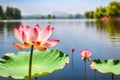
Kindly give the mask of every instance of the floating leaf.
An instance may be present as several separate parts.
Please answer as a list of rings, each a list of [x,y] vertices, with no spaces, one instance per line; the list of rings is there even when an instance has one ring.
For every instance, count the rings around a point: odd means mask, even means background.
[[[68,55],[67,55],[62,52],[58,50],[52,50],[42,51],[34,50],[33,56],[32,67],[32,77],[43,76],[51,73],[57,70],[58,70],[62,69],[65,65],[69,63],[69,59]],[[17,79],[21,79],[28,78],[28,71],[29,65],[28,67],[29,63],[29,60],[30,52],[19,52],[15,54],[8,54],[2,58],[0,60],[0,76],[7,77],[11,76],[13,78]]]
[[[95,67],[93,68],[102,73],[108,73],[113,74],[120,75],[120,60],[113,60],[111,59],[103,60],[97,59],[99,60],[93,60],[92,65],[93,66]]]

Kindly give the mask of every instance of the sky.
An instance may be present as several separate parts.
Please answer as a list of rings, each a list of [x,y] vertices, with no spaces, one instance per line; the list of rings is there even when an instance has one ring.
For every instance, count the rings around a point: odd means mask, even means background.
[[[89,11],[95,11],[96,7],[98,7],[103,6],[103,7],[108,5],[111,1],[119,1],[120,3],[120,0],[0,0],[0,5],[4,8],[2,9],[6,9],[7,6],[15,7],[20,9],[22,14],[23,15],[27,15],[42,14],[49,14],[55,12],[64,12],[72,14],[78,14],[76,13],[84,14],[84,12]]]

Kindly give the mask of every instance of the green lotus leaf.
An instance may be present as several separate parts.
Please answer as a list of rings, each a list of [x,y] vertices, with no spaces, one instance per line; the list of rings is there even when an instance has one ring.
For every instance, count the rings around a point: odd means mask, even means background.
[[[120,60],[113,60],[111,59],[103,60],[97,59],[99,60],[93,60],[92,65],[95,67],[93,68],[102,73],[110,74],[108,73],[113,74],[120,75]]]
[[[32,77],[43,76],[49,74],[53,72],[61,69],[64,68],[65,65],[69,63],[69,59],[68,55],[67,55],[62,52],[58,50],[52,50],[42,51],[34,50],[32,64],[32,74],[31,72]],[[13,54],[8,54],[2,58],[0,60],[0,76],[6,77],[10,77],[9,76],[15,79],[23,79],[28,78],[28,73],[29,67],[28,69],[29,65],[28,67],[29,63],[29,60],[30,52],[19,52],[15,54],[11,53]]]

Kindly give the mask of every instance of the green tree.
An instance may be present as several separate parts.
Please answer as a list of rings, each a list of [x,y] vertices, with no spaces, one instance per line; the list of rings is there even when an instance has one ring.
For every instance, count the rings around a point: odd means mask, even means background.
[[[4,17],[4,12],[2,6],[0,6],[0,19],[3,19]]]
[[[12,8],[13,15],[13,19],[21,19],[21,11],[17,8]]]
[[[85,12],[85,14],[84,14],[86,18],[92,18],[94,13],[94,18],[101,18],[105,16],[112,17],[120,17],[120,2],[112,1],[114,2],[110,2],[108,6],[104,7],[102,7],[96,8],[95,12],[90,12],[92,11]]]
[[[85,17],[88,18],[94,18],[94,11],[88,11],[90,12],[85,12]]]
[[[45,19],[45,17],[43,16],[39,17],[42,19]]]
[[[53,15],[53,19],[56,19],[56,16]]]
[[[106,12],[107,16],[112,17],[120,16],[120,2],[119,2],[114,1],[110,3],[106,8],[107,11]]]
[[[94,18],[94,13],[95,12],[91,11],[89,13],[89,18]]]
[[[83,18],[84,17],[80,14],[75,14],[74,18],[77,19]]]
[[[89,12],[85,12],[84,14],[85,18],[89,18]]]
[[[5,15],[6,19],[21,19],[21,12],[18,8],[8,7],[7,8],[5,12],[6,16]]]
[[[5,12],[6,14],[6,19],[12,19],[13,17],[12,7],[10,7],[8,6]]]
[[[69,19],[73,19],[73,17],[74,16],[70,15],[66,18]]]
[[[96,10],[94,14],[94,18],[101,18],[105,16],[106,14],[106,8],[104,7],[99,7],[101,8],[96,8]]]
[[[51,19],[53,17],[49,14],[47,17],[47,19]]]

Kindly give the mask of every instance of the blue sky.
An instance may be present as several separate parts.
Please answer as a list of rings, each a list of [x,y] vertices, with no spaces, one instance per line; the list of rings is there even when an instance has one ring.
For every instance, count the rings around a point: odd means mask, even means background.
[[[110,3],[108,2],[115,1],[119,1],[120,3],[120,0],[0,0],[0,5],[2,5],[5,10],[6,6],[10,6],[19,8],[21,10],[22,14],[22,15],[26,15],[39,14],[48,14],[54,12],[65,12],[73,14],[79,13],[84,14],[85,11],[89,11],[93,10],[93,11],[97,8],[95,7],[106,6]]]

